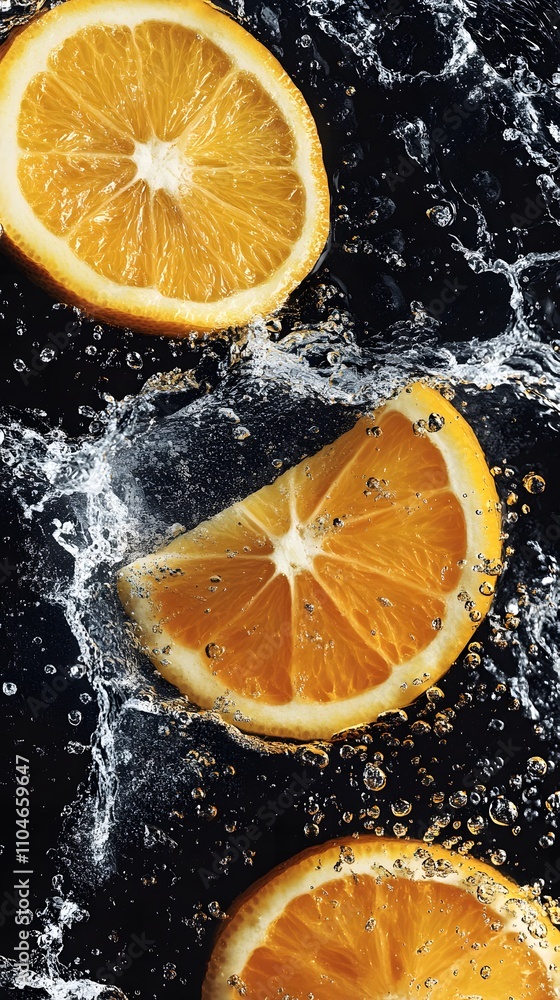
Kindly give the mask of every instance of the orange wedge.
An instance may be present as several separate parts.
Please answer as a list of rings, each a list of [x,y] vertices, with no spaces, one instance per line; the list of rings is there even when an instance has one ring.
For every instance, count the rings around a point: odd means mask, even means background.
[[[0,63],[0,160],[2,167],[0,214],[5,244],[47,287],[96,316],[148,332],[181,335],[190,330],[213,330],[239,325],[277,308],[314,265],[325,243],[329,226],[329,195],[316,128],[303,97],[271,54],[233,20],[203,0],[69,0],[35,19],[9,40]]]
[[[419,843],[366,837],[348,842],[336,841],[307,851],[276,869],[238,901],[216,942],[202,991],[202,1000],[276,1000],[283,997],[292,1000],[400,1000],[404,997],[431,1000],[556,1000],[560,995],[560,933],[530,893],[484,863]]]
[[[117,581],[121,600],[136,625],[143,647],[164,676],[203,708],[216,707],[248,731],[301,738],[330,737],[337,731],[374,719],[381,711],[406,705],[447,671],[488,610],[500,568],[500,512],[494,483],[472,429],[436,389],[417,383],[327,447],[259,491],[122,570]]]

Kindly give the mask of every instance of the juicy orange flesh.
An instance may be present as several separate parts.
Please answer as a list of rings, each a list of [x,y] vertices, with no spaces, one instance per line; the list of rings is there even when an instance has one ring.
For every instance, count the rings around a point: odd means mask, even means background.
[[[266,997],[289,996],[291,1000],[303,1000],[311,995],[324,1000],[347,998],[441,1000],[468,998],[479,1000],[535,1000],[552,1000],[555,994],[544,966],[536,954],[513,933],[505,931],[498,915],[465,891],[453,885],[360,875],[331,881],[288,902],[281,915],[271,925],[261,946],[257,947],[242,970],[230,970],[245,983],[247,1000],[262,1000]],[[231,1000],[239,993],[232,987]]]
[[[51,53],[47,71],[37,74],[28,85],[21,106],[17,135],[21,151],[17,177],[26,199],[44,225],[68,244],[75,254],[98,272],[121,284],[154,288],[165,296],[210,303],[261,283],[286,260],[304,225],[305,197],[301,181],[293,166],[295,147],[293,134],[277,106],[252,74],[239,71],[221,49],[192,30],[170,22],[146,21],[135,27],[97,25],[80,30]]]
[[[465,518],[458,500],[450,489],[443,456],[427,437],[414,437],[410,421],[398,412],[389,411],[378,416],[379,438],[366,433],[371,422],[363,419],[337,441],[246,500],[178,538],[162,554],[153,556],[141,578],[142,596],[151,603],[152,613],[177,645],[196,650],[226,688],[276,705],[296,699],[328,703],[366,691],[387,679],[393,667],[425,648],[435,638],[434,621],[444,616],[446,596],[456,586],[467,544]]]

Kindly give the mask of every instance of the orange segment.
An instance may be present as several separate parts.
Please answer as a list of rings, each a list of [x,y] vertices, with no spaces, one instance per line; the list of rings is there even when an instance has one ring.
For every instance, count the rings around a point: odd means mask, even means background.
[[[234,65],[232,60],[215,44],[195,31],[182,25],[154,20],[139,25],[134,32],[134,44],[138,53],[143,92],[147,110],[147,116],[156,136],[161,140],[171,142],[181,137],[187,128],[219,94],[218,89]],[[162,76],[162,65],[166,67],[166,73]]]
[[[342,997],[379,1000],[408,997],[436,1000],[532,1000],[536,997],[551,1000],[559,995],[560,934],[537,903],[515,884],[486,865],[432,846],[365,837],[349,846],[337,841],[305,852],[273,872],[238,901],[215,946],[203,988],[202,1000],[233,1000],[241,994],[249,1000],[288,995],[293,1000],[338,1000]]]
[[[422,591],[450,591],[460,575],[459,563],[465,554],[467,530],[463,510],[457,497],[449,491],[443,490],[429,496],[408,496],[399,503],[396,496],[386,500],[379,498],[370,505],[370,512],[344,518],[344,527],[324,540],[323,551],[343,561],[363,564],[364,569],[370,568],[389,576],[398,576]],[[409,546],[399,553],[398,562],[394,558],[393,538],[408,536]]]
[[[366,629],[361,629],[350,615],[347,603],[338,603],[320,581],[319,575],[304,571],[295,577],[293,588],[292,623],[294,642],[292,669],[292,696],[317,704],[328,703],[357,695],[384,681],[391,672],[383,655],[376,648]]]
[[[33,21],[12,39],[0,64],[0,155],[4,168],[0,210],[8,248],[40,268],[41,279],[64,290],[65,297],[100,317],[152,332],[176,334],[238,325],[278,307],[314,264],[329,233],[328,189],[315,125],[301,95],[273,57],[241,27],[204,0],[102,0],[69,0]]]
[[[119,594],[146,652],[164,675],[202,707],[216,706],[246,730],[302,738],[331,737],[336,731],[374,719],[381,711],[405,705],[441,676],[465,646],[490,606],[487,584],[496,580],[481,571],[484,558],[500,565],[500,510],[494,484],[475,436],[464,420],[436,390],[416,383],[370,418],[361,418],[349,432],[263,489],[171,542],[166,548],[121,570],[118,581]],[[418,436],[418,425],[438,412],[437,430]],[[211,664],[205,650],[209,643],[221,649]],[[381,435],[370,435],[373,420]],[[214,575],[219,586],[208,586]]]

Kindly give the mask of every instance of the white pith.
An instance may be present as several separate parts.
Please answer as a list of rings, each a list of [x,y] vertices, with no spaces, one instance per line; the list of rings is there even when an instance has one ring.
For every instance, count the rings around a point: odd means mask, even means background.
[[[311,528],[307,525],[300,525],[294,522],[287,532],[271,539],[274,547],[274,551],[271,557],[277,574],[283,574],[292,586],[297,575],[304,571],[313,573],[314,559],[322,550]]]
[[[187,159],[174,142],[166,142],[153,136],[146,142],[135,142],[135,150],[132,159],[138,169],[133,181],[141,180],[146,182],[153,191],[162,190],[172,197],[176,197],[180,192],[185,191],[191,181],[192,171]]]

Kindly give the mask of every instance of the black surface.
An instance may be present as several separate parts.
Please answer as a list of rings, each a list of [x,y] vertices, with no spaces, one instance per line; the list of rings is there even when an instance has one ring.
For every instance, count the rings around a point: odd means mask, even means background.
[[[95,699],[85,704],[78,695],[92,693],[88,679],[67,677],[79,651],[60,609],[48,603],[41,554],[55,512],[31,525],[22,518],[9,466],[4,475],[1,596],[7,623],[3,676],[18,683],[17,695],[2,698],[5,777],[2,816],[6,815],[3,954],[11,958],[15,929],[10,911],[14,749],[32,759],[35,931],[46,899],[55,912],[53,877],[63,875],[63,889],[90,913],[66,932],[59,970],[62,978],[110,979],[131,999],[197,998],[217,919],[208,904],[217,901],[222,911],[255,879],[314,841],[304,833],[315,802],[324,816],[316,842],[365,830],[364,808],[381,807],[380,823],[390,835],[394,823],[389,804],[401,795],[414,803],[408,833],[422,837],[434,816],[450,813],[444,834],[474,841],[473,853],[485,858],[498,848],[508,852],[504,869],[522,881],[543,879],[546,892],[558,894],[560,845],[544,849],[538,842],[556,823],[542,803],[559,786],[555,764],[558,727],[555,648],[525,630],[519,642],[539,646],[526,668],[529,683],[552,708],[539,719],[516,698],[518,670],[512,651],[489,647],[489,623],[477,638],[491,649],[495,667],[472,670],[459,662],[439,684],[445,696],[437,705],[422,697],[408,712],[408,722],[378,725],[347,739],[351,755],[333,745],[327,768],[313,767],[295,747],[273,755],[239,742],[225,729],[200,717],[122,712],[113,730],[120,753],[110,875],[93,873],[83,832],[68,807],[91,793],[90,752],[67,753],[69,739],[87,745],[96,725]],[[280,341],[295,325],[324,323],[335,308],[346,311],[362,353],[362,366],[381,373],[388,354],[441,362],[441,347],[463,341],[467,358],[473,336],[490,345],[522,318],[545,345],[558,337],[560,298],[559,202],[554,192],[541,210],[539,178],[559,157],[545,122],[560,125],[558,106],[545,86],[558,70],[559,6],[470,0],[468,8],[423,2],[258,2],[247,0],[242,21],[278,56],[307,99],[319,126],[333,195],[333,231],[327,255],[281,312],[274,337]],[[58,426],[71,436],[102,433],[106,398],[136,394],[149,376],[175,368],[195,371],[198,384],[178,401],[183,405],[231,383],[239,400],[245,371],[228,368],[228,344],[220,339],[193,344],[108,328],[53,302],[2,256],[2,399],[10,416],[39,431]],[[510,388],[482,395],[462,388],[491,463],[512,466],[515,483],[531,467],[545,476],[547,492],[531,499],[531,518],[511,528],[517,558],[502,587],[501,609],[519,581],[529,586],[545,574],[530,540],[540,540],[553,557],[560,537],[557,413],[514,400]],[[261,459],[274,445],[290,464],[311,448],[308,428],[318,423],[326,441],[351,419],[351,410],[295,398],[273,384],[269,403],[258,395],[247,403],[243,419],[262,426],[243,453],[235,453],[217,428],[210,445],[217,478],[203,478],[188,510],[193,522],[274,476]],[[162,422],[115,464],[116,489],[124,497],[136,478],[152,515],[166,524],[187,518],[178,481],[165,457],[166,415],[179,399],[162,396]],[[523,254],[553,254],[525,269],[522,306],[512,310],[510,281],[502,272],[473,270],[453,243],[478,250],[477,211],[484,215],[493,244],[486,257],[512,264]],[[261,822],[252,858],[234,858],[216,880],[205,874],[269,801],[276,802],[296,773],[310,784],[273,823]],[[519,807],[521,833],[489,823],[483,834],[470,837],[465,823],[497,793],[507,794]],[[503,130],[519,125],[518,97],[534,84],[533,73],[543,86],[533,97],[540,129],[530,151],[526,133],[506,142]],[[384,753],[388,789],[377,797],[367,793],[361,774],[377,749]],[[465,28],[478,50],[454,71],[445,71],[466,9]],[[402,142],[402,124],[421,119],[431,140],[429,162],[416,162],[417,138]],[[195,429],[185,417],[185,453],[193,469],[207,446],[204,427]],[[200,802],[191,796],[198,782],[185,746],[216,760],[200,770],[207,797]],[[525,760],[537,753],[551,762],[543,783],[528,780]],[[426,212],[435,205],[453,202],[453,225],[440,228]],[[473,98],[485,62],[498,73],[492,86]],[[427,307],[427,320],[411,334],[411,302]],[[470,794],[469,807],[453,810],[447,797],[461,788]],[[443,713],[428,733],[418,736],[413,723],[434,718]],[[377,61],[404,76],[385,85]],[[79,706],[84,716],[78,730],[68,724],[68,712]],[[47,993],[27,987],[13,995],[40,998]],[[61,548],[53,574],[68,572]],[[38,355],[52,344],[56,354],[46,365]],[[170,700],[174,691],[162,681],[157,696]],[[122,973],[107,969],[128,954]],[[129,354],[141,356],[141,369],[126,362]],[[217,806],[217,817],[204,816],[208,803]],[[433,801],[434,791],[446,793],[443,805]],[[45,663],[55,664],[57,674],[44,674]],[[110,986],[103,1000],[121,996]],[[325,303],[321,285],[334,291]]]

